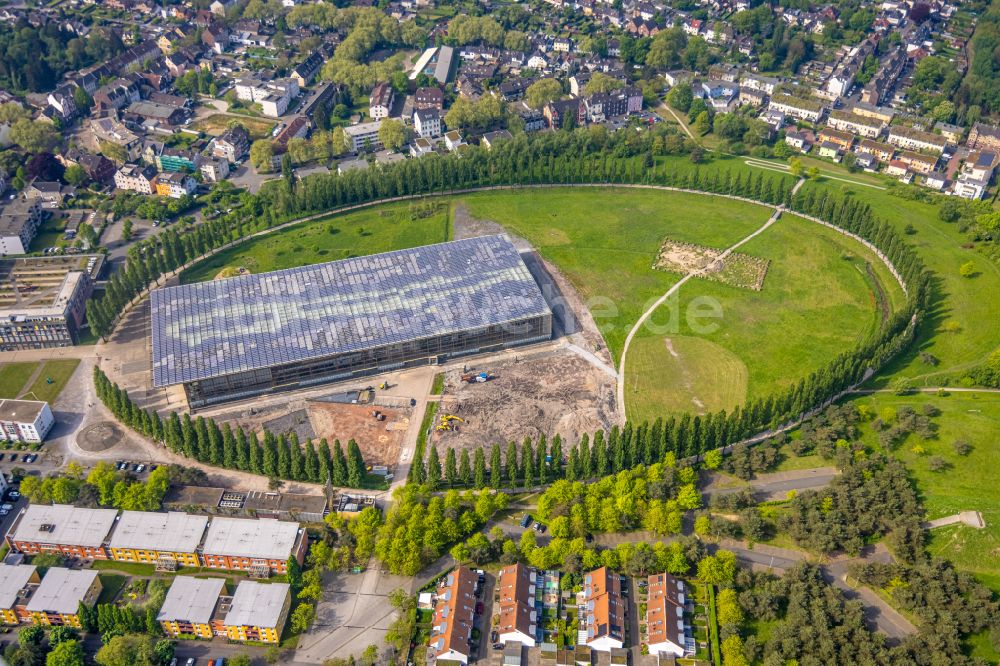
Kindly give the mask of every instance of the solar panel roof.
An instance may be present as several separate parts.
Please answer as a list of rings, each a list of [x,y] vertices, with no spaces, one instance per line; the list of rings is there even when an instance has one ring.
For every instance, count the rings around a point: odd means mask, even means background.
[[[473,329],[551,313],[543,295],[514,246],[504,234],[462,240],[284,270],[155,290],[150,297],[154,386],[159,387]]]

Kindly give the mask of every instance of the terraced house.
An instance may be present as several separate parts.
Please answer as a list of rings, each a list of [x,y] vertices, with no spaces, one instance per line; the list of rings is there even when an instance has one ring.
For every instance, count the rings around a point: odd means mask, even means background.
[[[158,615],[157,619],[167,636],[176,638],[182,636],[210,639],[217,635],[226,636],[224,620],[229,608],[230,598],[225,596],[225,580],[216,578],[202,579],[186,576],[177,576],[168,591]]]
[[[472,650],[470,645],[476,601],[475,592],[477,581],[477,574],[467,567],[458,567],[449,573],[440,583],[436,595],[431,633],[429,639],[428,663],[444,660],[464,664],[469,662]]]
[[[500,569],[498,577],[499,617],[498,629],[500,642],[504,644],[510,641],[515,641],[529,647],[535,646],[537,638],[537,611],[535,607],[536,586],[535,588],[536,570],[519,563]]]
[[[68,626],[81,628],[78,612],[81,603],[88,606],[93,606],[99,597],[102,587],[96,570],[75,570],[58,567],[53,567],[47,571],[41,582],[31,595],[24,608],[25,619],[35,624],[46,626]]]
[[[6,535],[6,541],[12,550],[30,555],[46,552],[52,552],[72,557],[99,559],[108,559],[108,552],[105,544],[119,511],[113,509],[97,509],[81,508],[68,505],[31,505],[23,509]]]
[[[587,573],[584,580],[583,599],[583,607],[581,611],[581,641],[594,650],[609,652],[612,648],[624,648],[626,613],[626,604],[622,592],[622,577],[605,567]]]
[[[19,565],[0,565],[0,616],[3,624],[16,625],[21,621],[18,612],[19,607],[24,613],[23,606],[32,589],[40,583],[40,577],[35,566],[21,564]]]
[[[197,552],[208,525],[208,517],[177,512],[161,513],[155,512],[123,511],[116,523],[109,543],[111,558],[120,561],[156,564],[158,569],[173,571],[179,566],[196,566],[200,564]]]
[[[242,581],[237,588],[224,621],[227,636],[230,640],[241,641],[255,641],[278,644],[290,608],[291,600],[289,584],[278,583],[267,584],[254,581]]]

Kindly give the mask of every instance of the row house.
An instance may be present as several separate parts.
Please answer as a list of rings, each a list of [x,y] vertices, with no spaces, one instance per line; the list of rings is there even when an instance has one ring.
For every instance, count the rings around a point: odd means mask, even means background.
[[[850,150],[854,142],[855,136],[851,133],[827,127],[822,130],[818,136],[819,143],[829,143],[834,145],[839,149],[843,151]]]
[[[473,650],[471,645],[476,603],[477,574],[467,567],[458,567],[446,575],[439,583],[434,596],[433,616],[429,640],[429,661],[433,663],[442,660],[464,664],[468,664],[472,656]]]
[[[869,139],[863,139],[858,145],[856,149],[856,153],[870,155],[876,159],[879,163],[887,163],[892,159],[895,153],[895,148],[888,144]]]
[[[908,170],[925,175],[934,171],[938,161],[936,157],[910,151],[903,150],[897,157],[897,159],[907,165]]]
[[[775,90],[780,83],[779,79],[756,74],[748,73],[742,76],[739,80],[741,88],[750,89],[764,92],[769,95],[774,93]]]
[[[889,130],[888,139],[889,143],[901,149],[919,151],[926,151],[941,154],[949,142],[942,136],[904,126],[892,126]]]
[[[1000,151],[1000,127],[993,126],[982,123],[975,123],[971,129],[967,141],[967,145],[970,149],[977,150],[981,150],[985,149],[993,151]]]
[[[602,122],[607,119],[635,114],[641,112],[643,101],[641,90],[633,87],[629,87],[621,90],[608,93],[601,93],[588,96],[583,99],[583,110],[588,122]]]
[[[318,52],[312,52],[305,60],[294,68],[292,72],[291,77],[296,80],[300,87],[306,87],[317,76],[324,63],[324,57]]]
[[[771,97],[768,109],[779,111],[791,117],[815,123],[820,121],[825,112],[825,107],[820,101],[783,94],[776,94]]]
[[[133,191],[141,194],[150,195],[154,192],[154,184],[156,177],[156,172],[154,168],[150,166],[143,166],[132,164],[126,164],[117,170],[114,176],[114,183],[118,189],[128,191]]]
[[[308,118],[301,115],[297,115],[292,118],[280,131],[274,139],[274,148],[275,154],[281,154],[286,151],[289,143],[292,139],[302,138],[306,138],[311,128],[310,122]]]
[[[687,607],[686,589],[683,581],[668,573],[649,575],[647,582],[647,600],[646,611],[647,645],[651,655],[680,658],[692,656],[695,652],[695,643],[691,634],[690,627],[685,618]]]
[[[528,647],[536,646],[538,623],[538,613],[535,606],[536,594],[536,570],[519,562],[500,569],[497,579],[498,617],[497,629],[499,643],[517,642]]]
[[[605,567],[586,573],[582,594],[580,631],[586,635],[585,644],[594,650],[608,652],[612,649],[619,649],[624,647],[627,617],[627,606],[622,589],[622,577]]]
[[[110,109],[119,110],[141,100],[141,88],[136,80],[131,77],[120,77],[99,88],[93,95],[95,106],[100,110]]]
[[[849,111],[839,110],[835,110],[830,113],[827,122],[829,126],[837,130],[850,132],[869,139],[877,139],[882,133],[884,125],[877,119],[864,116],[858,115]]]
[[[856,102],[851,109],[851,112],[856,115],[877,120],[881,123],[883,127],[891,124],[896,114],[894,110],[888,107],[884,107],[860,102]]]

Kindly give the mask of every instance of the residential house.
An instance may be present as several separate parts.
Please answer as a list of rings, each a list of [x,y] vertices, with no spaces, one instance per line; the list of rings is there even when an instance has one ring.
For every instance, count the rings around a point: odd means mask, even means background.
[[[764,106],[767,102],[767,94],[763,91],[750,88],[746,88],[740,87],[739,102],[742,105],[748,105],[756,108]]]
[[[819,122],[826,110],[824,105],[817,100],[807,99],[784,94],[775,94],[770,98],[769,109],[777,110],[789,116],[814,123]]]
[[[497,627],[499,643],[515,642],[530,647],[536,646],[538,623],[537,612],[535,606],[535,587],[536,571],[519,562],[500,569],[497,579],[497,610],[498,622]]]
[[[785,135],[785,143],[790,146],[804,153],[809,151],[810,147],[806,137],[803,133],[793,130],[788,130]]]
[[[370,98],[369,114],[372,120],[379,120],[389,117],[391,112],[394,99],[394,92],[391,86],[387,83],[378,83],[372,91]]]
[[[881,163],[887,163],[892,159],[895,153],[895,148],[888,144],[868,139],[863,139],[858,145],[855,150],[857,153],[870,155]]]
[[[247,130],[241,125],[234,125],[213,141],[212,150],[212,155],[226,160],[231,163],[236,164],[240,162],[248,155],[251,141]]]
[[[622,577],[605,567],[585,574],[582,594],[583,602],[580,613],[580,630],[586,634],[585,644],[594,650],[608,652],[614,648],[623,648],[624,644],[627,618],[627,604],[622,592]]]
[[[457,130],[452,130],[444,134],[445,144],[449,151],[456,151],[462,146],[466,145],[459,131]]]
[[[437,87],[421,87],[416,90],[414,94],[414,109],[435,109],[442,112],[444,106],[443,91]]]
[[[491,149],[500,142],[512,139],[512,134],[507,130],[499,130],[485,133],[481,139],[480,144],[491,150]]]
[[[116,169],[112,161],[101,155],[97,155],[87,153],[80,155],[77,159],[77,164],[84,169],[89,179],[95,183],[104,184],[113,180]]]
[[[413,115],[413,119],[414,129],[418,136],[424,138],[428,139],[436,137],[441,134],[442,130],[440,112],[435,109],[417,109]]]
[[[684,616],[687,604],[685,584],[681,580],[668,573],[649,575],[647,582],[646,624],[648,637],[647,641],[649,653],[658,657],[674,657],[679,658],[692,655],[695,651],[695,644]]]
[[[977,150],[987,149],[995,152],[1000,151],[1000,127],[993,126],[982,123],[975,123],[971,129],[967,141],[967,145],[970,149]]]
[[[207,158],[202,160],[199,166],[199,170],[206,182],[220,182],[226,179],[230,173],[229,162],[224,159],[215,159]]]
[[[203,28],[201,35],[202,41],[212,52],[220,55],[226,51],[230,44],[230,33],[224,24],[215,22]]]
[[[826,126],[818,135],[818,140],[821,144],[825,142],[831,143],[840,150],[845,151],[850,150],[854,142],[855,137],[852,133],[831,128]]]
[[[155,180],[156,194],[160,196],[164,196],[172,198],[182,198],[185,196],[193,195],[197,187],[197,183],[192,177],[185,173],[179,172],[160,173]]]
[[[935,170],[938,160],[936,157],[910,151],[903,150],[897,157],[898,160],[906,164],[909,170],[919,174],[928,174]]]
[[[153,193],[154,187],[153,183],[156,176],[156,171],[151,167],[142,167],[138,165],[130,164],[126,164],[117,170],[114,176],[114,181],[117,188],[123,190],[134,191],[139,193],[148,195]]]
[[[156,618],[163,630],[165,635],[171,638],[189,637],[211,639],[220,633],[219,629],[228,611],[230,599],[222,596],[226,588],[226,580],[219,578],[197,578],[190,576],[176,576],[172,581]],[[224,628],[221,633],[225,635]]]
[[[779,79],[752,73],[746,73],[741,77],[739,81],[741,88],[743,88],[760,91],[769,95],[773,93],[776,88],[780,83]]]
[[[122,512],[113,530],[108,546],[112,560],[148,564],[155,564],[160,568],[172,571],[179,565],[198,566],[200,562],[197,553],[208,523],[208,517],[180,512],[150,512],[126,510]]]
[[[926,151],[941,154],[949,142],[942,136],[904,126],[896,125],[889,128],[888,142],[893,145],[906,150]]]
[[[267,81],[255,76],[246,76],[237,80],[235,86],[237,97],[241,100],[260,104],[262,114],[269,117],[277,118],[284,114],[293,100],[299,96],[300,92],[298,82],[293,78],[276,79]]]
[[[294,68],[291,75],[298,83],[300,87],[305,87],[313,80],[323,66],[324,60],[323,56],[318,51],[314,51],[301,63]]]
[[[835,110],[831,112],[827,121],[828,125],[834,129],[853,133],[869,139],[876,139],[881,135],[884,125],[880,120],[874,118],[858,115],[849,111],[839,110]]]
[[[74,98],[74,87],[68,84],[63,84],[48,94],[47,99],[49,106],[53,108],[61,120],[66,121],[72,120],[78,113]]]
[[[381,126],[381,120],[349,126],[344,128],[345,133],[351,142],[351,151],[356,152],[364,150],[369,152],[371,151],[380,150],[384,147],[379,136],[379,130]]]
[[[96,109],[111,109],[120,110],[142,99],[141,88],[137,81],[130,77],[121,77],[102,86],[94,93],[93,98]]]
[[[48,402],[35,400],[22,400],[6,399],[0,401],[0,441],[7,442],[24,442],[37,443],[42,442],[54,424],[54,418]],[[0,481],[0,486],[5,485]]]
[[[827,141],[819,143],[818,156],[826,158],[839,162],[843,155],[843,150],[837,144]]]
[[[119,511],[113,509],[98,509],[82,508],[64,504],[45,505],[41,504],[32,504],[21,510],[6,536],[7,543],[13,551],[30,555],[49,552],[82,559],[109,559],[105,543]]]
[[[261,583],[256,581],[244,580],[239,583],[224,621],[227,636],[229,640],[245,642],[249,641],[278,644],[287,618],[291,603],[290,586],[286,583]]]
[[[966,159],[961,172],[975,180],[982,180],[989,182],[992,178],[997,164],[998,156],[997,152],[990,150],[979,150],[970,154]]]
[[[35,588],[24,606],[24,620],[43,626],[66,626],[81,628],[79,609],[81,605],[90,606],[95,605],[102,589],[101,581],[96,570],[90,569],[71,569],[60,567],[50,567],[36,589]]]
[[[446,575],[439,583],[434,598],[434,609],[429,641],[429,660],[456,662],[468,665],[473,653],[471,645],[476,602],[477,574],[467,567],[458,567]]]
[[[309,119],[306,116],[298,115],[292,118],[281,130],[275,138],[274,143],[274,150],[276,154],[283,154],[287,149],[288,143],[293,139],[307,137],[311,127]]]

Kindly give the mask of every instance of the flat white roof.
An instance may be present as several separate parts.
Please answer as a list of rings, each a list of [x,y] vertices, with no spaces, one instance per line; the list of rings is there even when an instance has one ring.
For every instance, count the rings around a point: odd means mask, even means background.
[[[189,576],[177,576],[170,587],[157,617],[157,621],[184,621],[197,624],[206,624],[211,620],[216,604],[225,584],[225,580],[220,578],[212,578],[202,579]]]
[[[110,548],[138,549],[190,553],[195,552],[204,534],[208,520],[207,516],[190,515],[182,512],[171,512],[167,513],[155,512],[124,511],[118,520],[111,537]]]
[[[240,581],[232,600],[231,608],[226,617],[225,624],[229,626],[247,626],[276,628],[279,620],[284,603],[289,594],[290,585],[283,583],[271,583],[267,584],[254,581]]]
[[[119,511],[112,509],[98,509],[82,508],[61,504],[49,505],[33,504],[26,508],[17,524],[12,537],[14,541],[18,541],[62,545],[68,545],[97,548],[103,544]]]
[[[27,604],[26,609],[30,612],[46,612],[64,614],[74,614],[78,612],[79,604],[85,597],[98,574],[96,570],[75,570],[59,567],[49,569]]]
[[[411,80],[415,80],[426,67],[437,50],[437,47],[430,47],[425,50],[418,59],[411,70],[408,78]]]
[[[290,556],[299,533],[299,523],[269,519],[242,519],[223,517],[214,517],[209,525],[203,548],[204,554],[235,556],[262,559],[285,560]]]
[[[26,585],[37,568],[33,565],[21,564],[19,565],[0,565],[0,609],[10,609],[14,607],[18,594]]]

